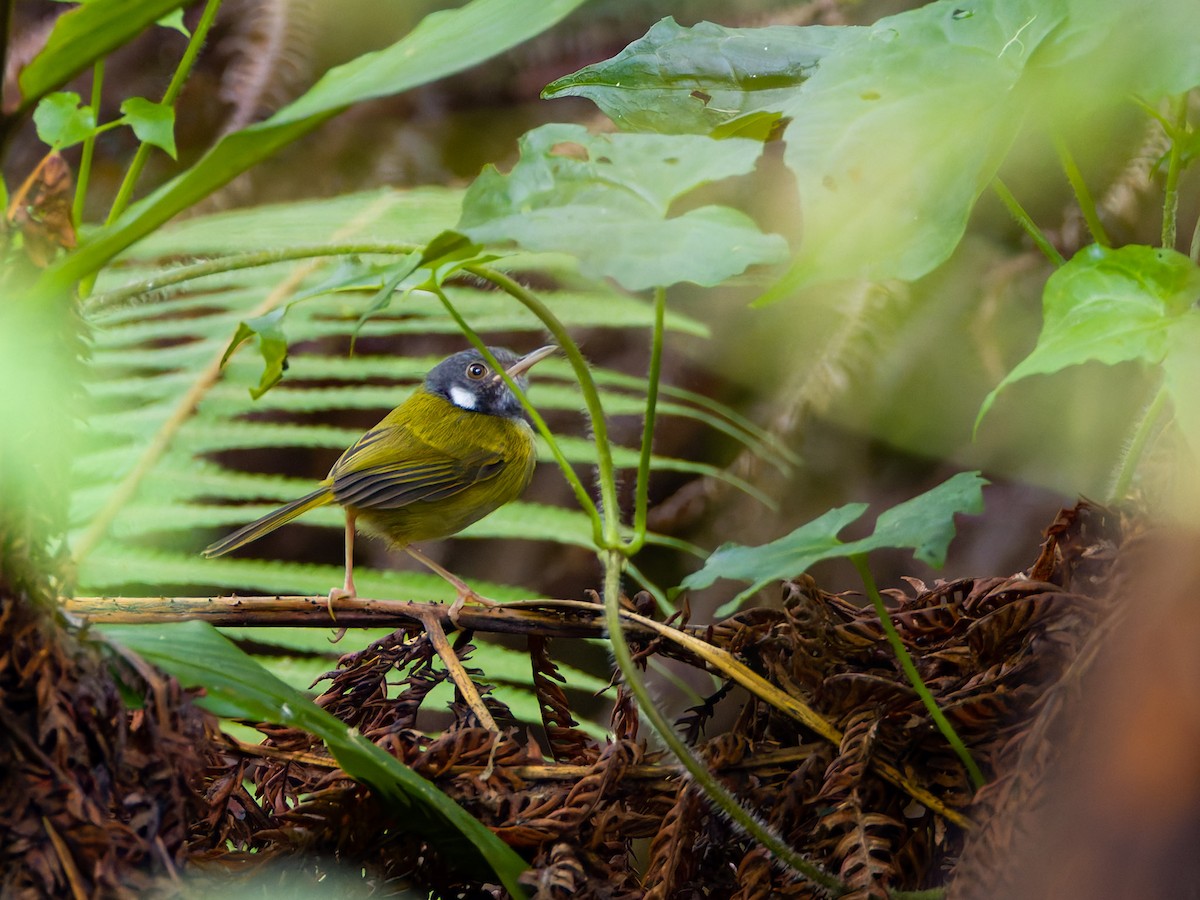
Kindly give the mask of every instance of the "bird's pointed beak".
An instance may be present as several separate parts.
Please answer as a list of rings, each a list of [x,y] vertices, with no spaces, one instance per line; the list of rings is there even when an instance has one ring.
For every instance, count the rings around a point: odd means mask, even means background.
[[[524,355],[509,367],[506,372],[510,378],[515,379],[524,374],[537,363],[559,350],[558,345],[546,345]]]

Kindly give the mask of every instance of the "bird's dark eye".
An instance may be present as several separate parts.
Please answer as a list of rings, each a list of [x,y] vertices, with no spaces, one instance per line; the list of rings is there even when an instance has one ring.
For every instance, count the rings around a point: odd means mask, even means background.
[[[480,380],[487,374],[488,368],[484,364],[476,362],[469,365],[466,370],[467,376],[473,380]]]

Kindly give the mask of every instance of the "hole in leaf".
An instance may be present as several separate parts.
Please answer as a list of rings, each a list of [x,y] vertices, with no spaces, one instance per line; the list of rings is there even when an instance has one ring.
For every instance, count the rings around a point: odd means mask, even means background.
[[[693,90],[690,95],[691,97],[700,100],[706,107],[712,99],[712,95],[700,90]]]
[[[589,154],[587,148],[581,144],[574,142],[559,142],[551,147],[549,155],[570,158],[582,161],[589,161]]]

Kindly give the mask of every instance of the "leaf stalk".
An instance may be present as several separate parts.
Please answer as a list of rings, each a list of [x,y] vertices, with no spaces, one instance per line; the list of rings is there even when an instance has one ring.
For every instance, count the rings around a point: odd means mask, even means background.
[[[885,634],[895,653],[902,669],[940,731],[963,763],[975,788],[980,789],[987,782],[964,743],[947,719],[920,675],[892,620],[868,566],[865,554],[851,554],[849,558],[857,570],[879,618]]]

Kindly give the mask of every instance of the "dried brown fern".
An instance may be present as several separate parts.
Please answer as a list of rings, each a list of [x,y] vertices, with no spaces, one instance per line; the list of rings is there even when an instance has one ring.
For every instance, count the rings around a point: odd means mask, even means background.
[[[701,756],[741,801],[808,858],[842,879],[850,897],[872,898],[943,884],[962,850],[964,831],[937,810],[965,810],[976,822],[974,844],[1002,849],[1008,839],[1000,811],[1003,796],[1028,797],[1020,788],[1046,748],[1035,718],[1060,701],[1050,689],[1077,660],[1083,641],[1107,608],[1098,595],[1111,558],[1110,521],[1102,511],[1085,506],[1064,513],[1052,528],[1029,577],[963,579],[891,592],[896,625],[932,692],[984,770],[1001,776],[975,802],[967,775],[900,670],[872,610],[821,590],[807,577],[785,586],[783,607],[751,609],[705,629],[689,628],[816,709],[841,735],[837,744],[811,732],[788,714],[737,687],[722,687],[682,720]],[[319,702],[439,786],[531,862],[527,882],[540,898],[820,897],[823,890],[775,864],[711,808],[697,787],[639,738],[636,710],[623,690],[614,696],[613,737],[601,745],[577,731],[545,639],[534,634],[528,648],[552,750],[548,760],[537,742],[513,729],[496,732],[480,726],[463,703],[452,704],[453,720],[439,733],[417,728],[431,688],[446,677],[419,624],[342,658]],[[210,782],[210,796],[244,805],[230,779],[244,769],[259,789],[258,828],[220,832],[264,856],[303,853],[333,854],[363,867],[377,887],[410,879],[446,896],[483,889],[486,875],[458,870],[459,860],[439,857],[437,842],[404,831],[404,824],[342,772],[302,733],[266,728],[271,739]],[[702,665],[674,643],[636,634],[638,658],[664,655]],[[920,786],[939,806],[917,802],[907,784]],[[489,687],[480,671],[467,670],[484,697]],[[459,635],[457,652],[468,654],[470,635]]]

